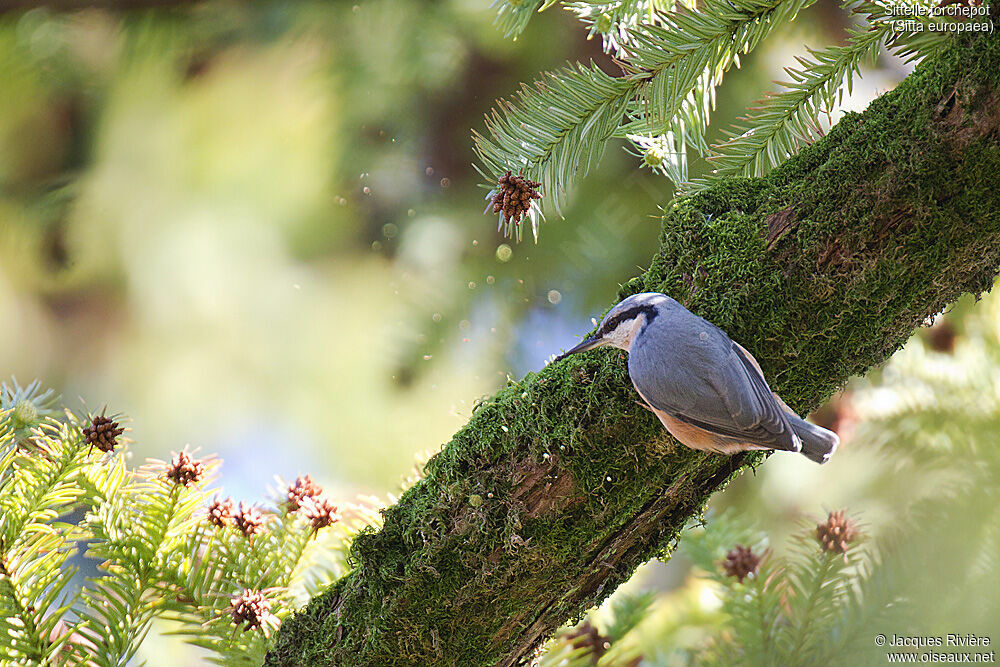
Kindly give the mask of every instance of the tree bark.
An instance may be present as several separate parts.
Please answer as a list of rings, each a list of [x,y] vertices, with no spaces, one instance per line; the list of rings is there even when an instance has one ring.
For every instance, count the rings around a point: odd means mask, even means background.
[[[666,434],[655,417],[637,405],[623,352],[605,349],[569,358],[513,383],[477,407],[470,420],[426,466],[425,477],[384,512],[384,528],[359,534],[351,549],[352,571],[284,623],[266,665],[523,665],[556,629],[601,602],[649,558],[669,556],[685,525],[702,510],[709,497],[746,468],[764,460],[758,453],[726,457],[687,450]],[[806,413],[848,380],[887,359],[929,317],[966,292],[978,294],[990,288],[1000,266],[1000,45],[988,35],[956,38],[954,45],[859,114],[848,114],[825,136],[763,179],[734,178],[666,205],[660,246],[647,272],[622,286],[619,296],[650,290],[668,293],[722,328],[757,357],[772,386],[793,408]]]

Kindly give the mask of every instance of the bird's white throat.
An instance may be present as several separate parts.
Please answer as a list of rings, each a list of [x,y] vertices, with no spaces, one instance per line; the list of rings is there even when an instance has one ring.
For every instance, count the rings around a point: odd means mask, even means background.
[[[603,336],[603,339],[610,345],[624,350],[629,351],[636,336],[646,323],[646,315],[640,312],[635,318],[621,322],[614,330]]]

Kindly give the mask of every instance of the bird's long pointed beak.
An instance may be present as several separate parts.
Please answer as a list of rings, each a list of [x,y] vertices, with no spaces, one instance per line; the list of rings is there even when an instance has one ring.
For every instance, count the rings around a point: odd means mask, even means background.
[[[593,337],[584,340],[571,349],[560,355],[553,360],[553,363],[561,360],[571,355],[601,346],[604,342],[602,338]]]

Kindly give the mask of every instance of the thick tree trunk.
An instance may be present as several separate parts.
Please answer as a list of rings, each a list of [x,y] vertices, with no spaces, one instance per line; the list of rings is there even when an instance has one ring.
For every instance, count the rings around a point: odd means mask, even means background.
[[[361,534],[352,545],[353,570],[283,625],[268,665],[513,665],[525,663],[555,629],[602,601],[649,558],[669,555],[687,521],[699,514],[709,497],[747,466],[760,462],[760,455],[717,456],[688,450],[669,438],[655,417],[637,405],[622,352],[602,349],[533,372],[480,405],[466,425],[426,467],[425,477],[385,512],[384,529]],[[957,39],[954,49],[919,70],[861,114],[849,114],[826,136],[764,179],[730,179],[705,192],[669,203],[663,219],[661,245],[647,272],[623,285],[620,295],[655,289],[671,295],[720,326],[757,357],[773,386],[795,410],[807,412],[843,383],[886,359],[927,319],[965,292],[980,293],[991,287],[1000,259],[1000,42],[987,36]]]

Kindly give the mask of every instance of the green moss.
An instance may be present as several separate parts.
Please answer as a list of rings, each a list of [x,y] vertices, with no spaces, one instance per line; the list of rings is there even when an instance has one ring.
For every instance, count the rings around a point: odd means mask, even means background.
[[[268,665],[492,665],[523,661],[552,630],[601,601],[650,557],[669,555],[685,524],[700,513],[708,498],[748,465],[762,462],[759,454],[727,458],[691,451],[671,441],[650,413],[636,405],[622,352],[606,349],[570,358],[512,384],[478,406],[469,422],[426,466],[425,477],[386,512],[384,529],[360,534],[351,547],[351,572],[284,625]],[[963,293],[987,290],[1000,265],[1000,193],[992,181],[1000,170],[998,130],[982,130],[1000,114],[1000,43],[976,41],[976,59],[967,58],[970,40],[960,39],[949,56],[928,64],[861,114],[849,114],[827,136],[763,179],[729,179],[706,191],[671,202],[663,216],[661,246],[645,275],[621,285],[620,297],[648,289],[666,292],[717,324],[756,355],[775,389],[796,409],[806,412],[851,377],[888,358],[921,322]],[[769,240],[768,218],[792,210],[793,224],[783,235]],[[955,89],[954,105],[941,107]]]

